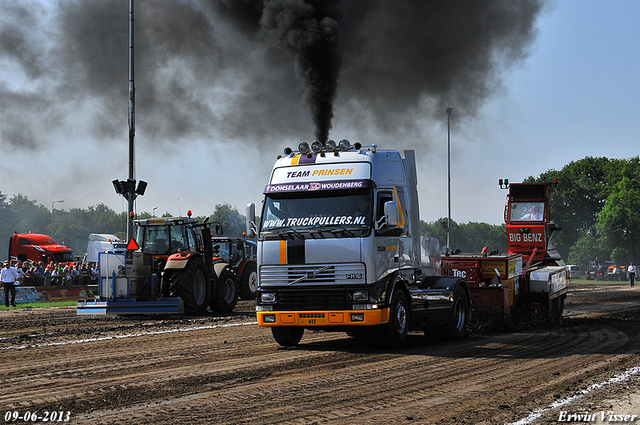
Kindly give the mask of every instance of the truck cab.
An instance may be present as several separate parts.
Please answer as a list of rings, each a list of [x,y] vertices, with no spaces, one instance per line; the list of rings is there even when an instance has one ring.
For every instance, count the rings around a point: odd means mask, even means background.
[[[10,237],[9,244],[9,254],[8,258],[23,261],[30,260],[30,261],[47,263],[73,263],[75,259],[72,249],[60,244],[47,235],[32,233],[15,233]]]
[[[282,345],[296,345],[300,340],[305,328],[347,332],[354,335],[375,329],[391,344],[402,344],[409,329],[421,329],[439,323],[456,323],[457,335],[465,332],[468,309],[468,290],[463,279],[439,276],[438,264],[422,264],[415,157],[413,151],[405,151],[403,156],[397,151],[378,149],[375,145],[364,147],[357,143],[352,145],[344,139],[338,144],[332,141],[300,144],[296,152],[289,148],[276,162],[264,192],[265,197],[259,226],[247,228],[248,235],[257,234],[259,285],[257,291],[257,318],[260,326],[271,327],[275,340]],[[440,254],[431,253],[423,261],[436,261]],[[254,217],[251,203],[246,217]],[[458,309],[454,320],[455,304]]]

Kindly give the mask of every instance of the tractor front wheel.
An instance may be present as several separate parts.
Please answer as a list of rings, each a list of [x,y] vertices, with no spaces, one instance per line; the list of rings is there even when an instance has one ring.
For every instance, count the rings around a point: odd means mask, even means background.
[[[238,300],[238,296],[239,284],[234,274],[230,270],[226,269],[222,273],[219,279],[216,280],[215,285],[215,293],[210,303],[212,310],[224,313],[228,313],[232,312],[236,305]]]
[[[256,292],[258,279],[257,276],[257,267],[255,262],[251,261],[246,264],[243,270],[240,280],[240,290],[239,294],[241,299],[246,300],[256,300]]]

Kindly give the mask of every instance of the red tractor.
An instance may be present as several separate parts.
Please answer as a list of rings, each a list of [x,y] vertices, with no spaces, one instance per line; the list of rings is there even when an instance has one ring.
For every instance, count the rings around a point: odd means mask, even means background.
[[[242,300],[256,299],[256,291],[258,284],[256,254],[257,250],[255,242],[245,240],[237,238],[218,237],[212,239],[214,250],[214,262],[219,261],[227,263],[235,275],[239,284],[239,295]]]
[[[561,317],[568,288],[569,276],[564,262],[555,248],[555,235],[560,229],[550,218],[549,197],[548,190],[557,184],[557,180],[547,183],[511,183],[499,180],[500,187],[509,190],[505,212],[505,219],[509,253],[505,254],[483,252],[476,254],[455,253],[442,257],[442,271],[444,275],[464,277],[469,283],[472,301],[476,312],[509,314],[515,307],[522,305],[531,307],[542,316],[555,321]]]

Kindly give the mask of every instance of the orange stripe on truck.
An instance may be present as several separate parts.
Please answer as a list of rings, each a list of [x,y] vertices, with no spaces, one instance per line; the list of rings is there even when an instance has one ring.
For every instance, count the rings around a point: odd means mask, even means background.
[[[279,240],[279,256],[280,264],[282,265],[287,264],[287,247],[286,242],[285,240],[281,240],[280,242]]]

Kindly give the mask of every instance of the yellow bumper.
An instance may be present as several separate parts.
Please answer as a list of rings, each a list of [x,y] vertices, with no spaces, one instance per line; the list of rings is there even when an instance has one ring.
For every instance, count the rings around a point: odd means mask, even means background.
[[[257,311],[257,317],[259,326],[263,327],[286,326],[302,326],[306,327],[323,326],[373,326],[387,323],[389,319],[389,308],[365,310],[323,311]],[[364,320],[354,320],[354,315],[360,316]]]

